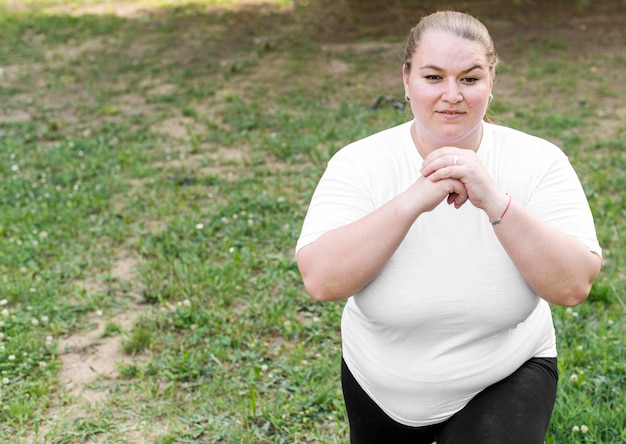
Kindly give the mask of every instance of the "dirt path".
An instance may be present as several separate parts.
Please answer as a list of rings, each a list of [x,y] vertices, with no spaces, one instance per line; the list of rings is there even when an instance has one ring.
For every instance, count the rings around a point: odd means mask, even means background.
[[[136,362],[138,358],[124,353],[122,343],[126,334],[132,331],[133,324],[146,309],[138,294],[119,302],[124,305],[124,309],[116,311],[110,316],[99,310],[90,314],[86,323],[88,327],[58,341],[58,349],[62,367],[59,374],[59,389],[53,396],[50,409],[47,415],[48,420],[40,424],[38,431],[33,433],[27,438],[27,442],[48,442],[49,437],[54,436],[54,430],[59,424],[72,422],[89,415],[89,410],[105,404],[110,392],[109,388],[119,375],[118,369],[120,365]],[[128,283],[135,280],[137,261],[127,253],[121,253],[116,258],[111,270],[111,279],[117,282]],[[80,282],[76,284],[88,291],[102,291],[100,283],[90,282]],[[115,326],[116,331],[112,334],[107,333],[107,326]],[[134,438],[129,435],[130,442],[144,442]]]

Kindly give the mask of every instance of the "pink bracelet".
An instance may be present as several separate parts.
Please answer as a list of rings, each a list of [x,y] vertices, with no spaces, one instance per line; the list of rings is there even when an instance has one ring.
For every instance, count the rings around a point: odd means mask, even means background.
[[[494,226],[500,223],[507,212],[510,206],[512,198],[511,197],[508,193],[506,193],[509,198],[508,202],[504,210],[498,219],[493,221],[490,221],[493,227]]]

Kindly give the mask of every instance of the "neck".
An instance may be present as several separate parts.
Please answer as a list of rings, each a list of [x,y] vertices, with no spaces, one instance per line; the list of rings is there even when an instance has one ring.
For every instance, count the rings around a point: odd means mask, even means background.
[[[468,149],[475,152],[477,151],[482,140],[483,130],[482,120],[476,130],[467,135],[463,138],[448,142],[442,141],[441,139],[429,138],[428,135],[423,132],[418,132],[416,120],[410,128],[411,137],[421,157],[424,158],[434,151],[445,146],[452,146],[464,149]]]

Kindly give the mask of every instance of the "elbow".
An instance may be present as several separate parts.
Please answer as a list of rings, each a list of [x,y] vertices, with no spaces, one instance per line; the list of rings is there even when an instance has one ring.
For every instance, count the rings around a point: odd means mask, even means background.
[[[567,295],[563,295],[563,300],[561,304],[558,304],[568,307],[575,307],[583,303],[587,298],[591,290],[591,284],[587,285],[582,285],[577,288],[570,290]]]
[[[298,265],[300,273],[304,286],[305,290],[314,300],[318,302],[322,302],[331,300],[328,294],[328,292],[324,287],[322,279],[315,277],[315,273],[311,270],[306,267],[298,260]]]
[[[589,295],[590,289],[581,288],[575,288],[571,285],[566,288],[562,288],[557,292],[553,291],[544,293],[538,292],[538,296],[552,304],[567,307],[576,307],[585,301]]]
[[[579,305],[585,301],[590,293],[592,284],[585,281],[580,281],[576,282],[563,282],[556,287],[553,283],[549,288],[545,288],[544,291],[538,291],[537,295],[548,302],[552,304],[567,307],[574,307]]]
[[[553,299],[556,304],[568,307],[574,307],[579,305],[587,299],[591,291],[593,283],[599,271],[599,268],[597,271],[593,272],[589,279],[582,279],[569,285],[564,285],[561,293]]]
[[[316,257],[310,254],[309,247],[306,247],[299,252],[296,258],[298,267],[301,275],[305,290],[315,301],[320,302],[333,301],[345,299],[339,290],[339,286],[332,278],[324,268]]]
[[[303,276],[304,287],[306,291],[315,301],[319,302],[323,302],[331,300],[327,294],[321,286],[316,283],[313,279],[308,279]]]
[[[339,294],[327,285],[324,285],[322,280],[313,278],[304,274],[302,274],[303,281],[305,290],[315,301],[320,302],[337,301],[345,298],[340,294]]]
[[[601,265],[601,259],[597,254],[593,253],[589,256],[589,261],[588,265],[584,271],[577,273],[572,278],[570,282],[560,286],[560,292],[551,298],[546,298],[549,302],[568,307],[574,307],[579,305],[587,299],[591,291],[592,286],[600,271]]]
[[[582,279],[572,290],[567,304],[563,304],[570,307],[572,307],[579,305],[587,299],[590,293],[595,280],[599,274],[601,267],[601,258],[595,253],[590,254],[590,260],[588,268],[588,274],[586,279]]]

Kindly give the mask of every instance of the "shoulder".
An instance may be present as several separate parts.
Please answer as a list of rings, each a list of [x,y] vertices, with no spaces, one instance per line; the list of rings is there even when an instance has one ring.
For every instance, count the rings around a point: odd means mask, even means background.
[[[505,126],[491,123],[484,123],[485,131],[491,134],[495,142],[500,143],[505,142],[510,145],[514,146],[519,145],[527,146],[531,149],[541,149],[556,150],[562,152],[560,148],[553,143],[545,139],[520,130]]]
[[[485,132],[495,153],[515,159],[521,157],[530,160],[536,161],[540,160],[547,161],[555,161],[568,158],[562,149],[550,141],[523,131],[497,124],[484,123]]]

